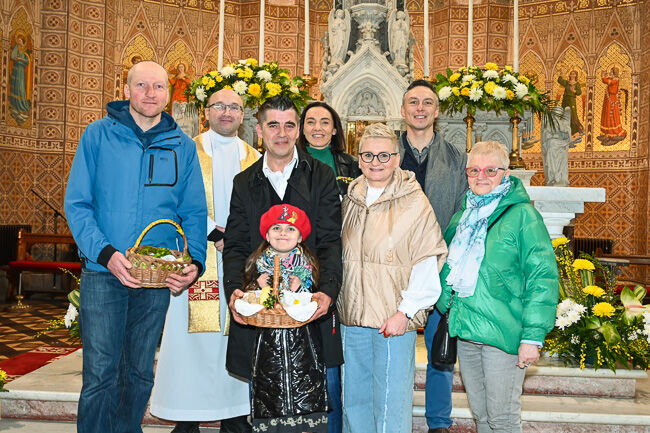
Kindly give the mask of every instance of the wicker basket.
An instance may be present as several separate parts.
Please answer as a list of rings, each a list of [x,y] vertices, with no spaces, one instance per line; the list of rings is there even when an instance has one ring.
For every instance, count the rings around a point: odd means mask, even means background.
[[[264,308],[252,316],[241,316],[244,321],[249,325],[266,328],[293,328],[300,327],[310,322],[312,319],[302,322],[296,320],[289,316],[278,300],[272,309],[268,309]],[[274,262],[273,293],[279,301],[280,258],[276,256]],[[256,296],[254,292],[247,292],[243,299],[251,303],[256,303]]]
[[[133,266],[128,270],[131,276],[141,281],[142,287],[151,288],[162,288],[167,287],[166,279],[171,274],[181,275],[185,266],[191,263],[191,256],[186,261],[182,258],[187,255],[188,249],[186,236],[181,226],[174,221],[169,219],[160,219],[149,224],[143,231],[138,238],[134,246],[128,249],[125,255],[127,259]],[[171,254],[176,258],[176,261],[169,261],[147,255],[139,254],[139,252],[143,247],[139,246],[145,234],[154,226],[163,223],[168,223],[174,225],[183,238],[184,244],[184,248],[182,252],[170,249]]]

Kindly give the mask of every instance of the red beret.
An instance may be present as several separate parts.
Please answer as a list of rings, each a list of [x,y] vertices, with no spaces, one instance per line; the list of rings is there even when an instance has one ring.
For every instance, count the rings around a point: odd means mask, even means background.
[[[276,224],[290,224],[297,228],[301,234],[303,241],[308,237],[311,232],[311,225],[307,214],[299,208],[288,204],[273,205],[269,210],[262,215],[260,222],[260,233],[264,239],[265,238],[270,227]]]

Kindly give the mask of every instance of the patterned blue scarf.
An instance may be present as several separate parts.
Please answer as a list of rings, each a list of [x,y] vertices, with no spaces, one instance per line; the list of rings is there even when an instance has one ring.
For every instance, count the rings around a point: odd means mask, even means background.
[[[281,259],[280,264],[280,290],[284,289],[289,290],[289,276],[296,275],[302,282],[301,287],[296,291],[301,292],[308,292],[312,284],[312,268],[310,262],[309,264],[300,247],[295,247],[286,258]],[[272,247],[268,247],[258,259],[256,263],[257,268],[260,274],[266,273],[271,275],[270,283],[272,283],[272,279],[274,272],[274,259],[277,253]]]
[[[457,227],[455,235],[450,244],[447,262],[450,268],[446,281],[460,297],[472,296],[476,286],[480,267],[485,254],[485,243],[488,225],[488,219],[494,211],[503,197],[510,191],[511,183],[509,176],[504,176],[500,184],[489,193],[481,195],[476,195],[469,189],[466,194],[466,208],[461,217]]]

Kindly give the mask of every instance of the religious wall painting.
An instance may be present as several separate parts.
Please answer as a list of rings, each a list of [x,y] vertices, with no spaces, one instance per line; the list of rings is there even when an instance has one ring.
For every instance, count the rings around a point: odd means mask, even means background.
[[[141,35],[137,35],[126,47],[123,54],[121,62],[122,66],[121,83],[118,84],[117,89],[116,96],[124,98],[123,88],[126,83],[129,69],[134,65],[143,60],[154,60],[154,52],[146,38]]]
[[[571,110],[571,140],[569,148],[570,152],[585,152],[586,139],[585,135],[587,130],[586,120],[587,108],[587,67],[583,58],[573,47],[569,47],[560,58],[555,67],[553,78],[552,98],[556,106],[563,107],[569,107]]]
[[[168,72],[169,78],[169,85],[170,95],[169,104],[166,110],[170,113],[184,132],[191,137],[197,136],[199,132],[199,122],[198,111],[194,105],[189,103],[185,93],[196,74],[193,57],[188,51],[188,49],[184,42],[178,40],[173,46],[166,56],[163,66]]]
[[[608,47],[598,61],[596,66],[595,75],[594,104],[594,151],[617,151],[630,149],[630,130],[632,109],[631,105],[632,87],[630,57],[618,44],[614,43]]]
[[[522,58],[520,65],[520,72],[531,79],[531,82],[542,92],[546,92],[546,85],[547,75],[543,63],[538,55],[532,51],[528,51]],[[539,119],[533,116],[520,125],[521,131],[521,145],[522,153],[541,153],[541,123]]]
[[[8,125],[26,129],[30,129],[32,125],[32,101],[33,87],[34,57],[32,33],[32,28],[28,20],[25,10],[20,8],[11,21],[8,62],[7,103],[9,114],[7,121]]]

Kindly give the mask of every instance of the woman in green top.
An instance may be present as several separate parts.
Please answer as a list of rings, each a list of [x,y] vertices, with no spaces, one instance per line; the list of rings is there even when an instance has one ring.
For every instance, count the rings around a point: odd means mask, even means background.
[[[302,149],[307,151],[315,158],[328,165],[334,170],[338,185],[340,194],[345,195],[350,182],[361,174],[357,158],[345,153],[345,147],[344,132],[340,118],[334,109],[324,102],[317,101],[310,104],[303,110],[300,121],[300,135],[297,143]]]

